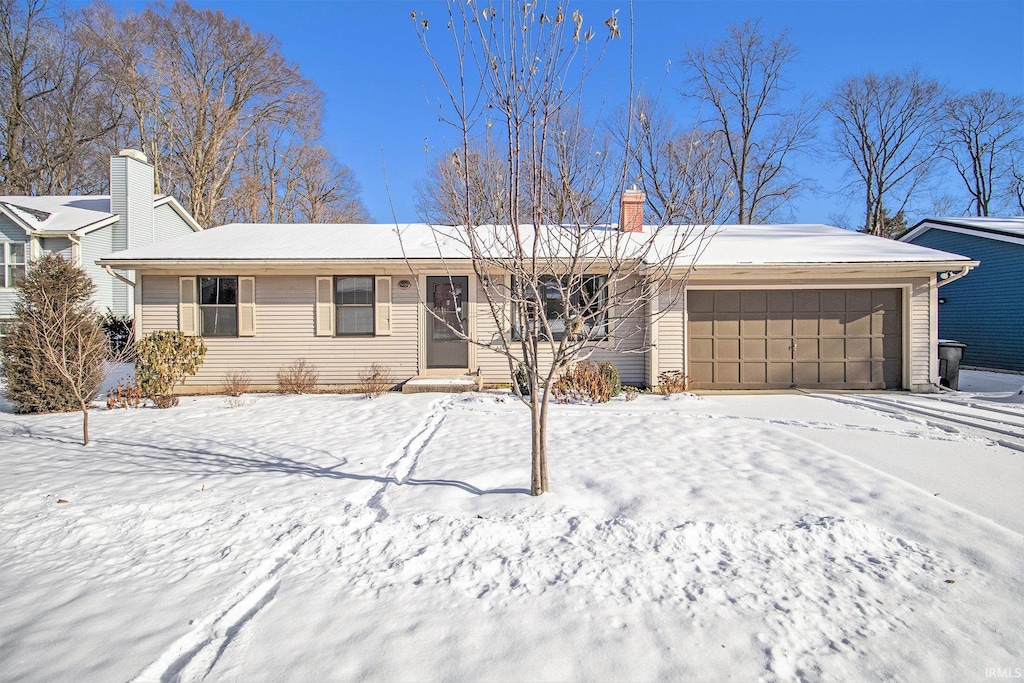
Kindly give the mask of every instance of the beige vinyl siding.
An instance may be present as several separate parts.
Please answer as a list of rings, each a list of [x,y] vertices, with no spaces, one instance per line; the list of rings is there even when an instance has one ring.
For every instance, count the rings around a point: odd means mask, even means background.
[[[668,371],[684,371],[685,366],[684,353],[685,340],[684,327],[685,306],[686,300],[682,283],[664,284],[659,294],[660,319],[656,323],[658,327],[658,339],[657,364],[651,368],[649,384],[653,386],[657,384],[659,374]]]
[[[619,372],[621,383],[628,385],[642,385],[646,383],[646,353],[637,352],[645,347],[645,337],[643,330],[645,323],[645,312],[642,308],[620,325],[616,336],[610,341],[596,343],[590,360],[597,362],[606,361],[613,363]],[[477,352],[477,359],[484,383],[507,383],[511,381],[507,359],[502,353],[479,348]],[[495,322],[479,285],[476,292],[476,319],[477,339],[491,341],[498,346],[500,341]],[[549,349],[542,357],[542,362],[552,357]],[[513,352],[516,353],[517,342],[513,342]]]
[[[937,303],[933,306],[932,287],[930,280],[922,278],[911,281],[909,308],[909,320],[910,385],[909,389],[919,388],[937,382],[937,377],[932,377],[932,367],[935,366],[937,375],[937,358],[938,349],[931,341],[937,337],[937,325],[935,320]]]
[[[222,384],[226,373],[233,370],[247,370],[254,386],[276,387],[276,373],[284,365],[302,358],[317,367],[320,385],[355,385],[360,371],[375,362],[388,366],[396,380],[402,381],[417,375],[417,329],[418,307],[415,290],[393,287],[393,334],[389,336],[363,337],[321,337],[315,335],[315,276],[267,276],[255,276],[255,336],[249,337],[204,339],[208,350],[205,362],[197,375],[187,381],[187,386],[214,386]],[[161,329],[177,329],[178,276],[144,276],[142,333],[147,333]]]

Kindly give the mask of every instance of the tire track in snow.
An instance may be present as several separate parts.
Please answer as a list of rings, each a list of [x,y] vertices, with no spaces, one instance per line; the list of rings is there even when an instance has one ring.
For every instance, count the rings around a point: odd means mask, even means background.
[[[388,513],[383,504],[383,498],[390,484],[404,485],[419,461],[420,455],[441,427],[449,409],[455,401],[456,395],[447,395],[430,403],[426,417],[411,430],[408,435],[394,452],[394,458],[386,465],[387,471],[386,480],[368,502],[368,506],[377,513],[377,522],[387,519]]]
[[[272,601],[279,589],[282,571],[296,554],[318,531],[318,527],[304,528],[297,525],[283,535],[298,534],[298,537],[272,559],[263,562],[222,602],[220,608],[197,621],[192,621],[193,628],[177,640],[154,662],[133,679],[135,683],[190,683],[204,680],[210,673],[220,657],[244,626]]]

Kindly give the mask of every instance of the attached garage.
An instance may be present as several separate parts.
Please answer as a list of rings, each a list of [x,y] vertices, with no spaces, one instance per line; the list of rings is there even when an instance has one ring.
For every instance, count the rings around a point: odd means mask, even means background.
[[[902,387],[903,357],[903,290],[898,288],[856,288],[848,289],[690,289],[687,293],[687,340],[691,386],[695,389],[781,389],[794,387],[813,389],[896,389]]]

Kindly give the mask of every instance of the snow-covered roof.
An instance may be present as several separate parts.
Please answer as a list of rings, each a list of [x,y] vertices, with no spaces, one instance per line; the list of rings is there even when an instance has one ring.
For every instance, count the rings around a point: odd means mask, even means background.
[[[106,195],[92,195],[88,196],[0,196],[0,206],[34,231],[61,233],[71,232],[97,223],[115,218],[115,214],[110,212],[110,197]]]
[[[233,224],[170,240],[108,255],[103,263],[155,262],[380,260],[466,258],[467,252],[459,229],[416,224]],[[641,253],[640,245],[656,234],[655,248],[643,254],[646,262],[658,262],[662,254],[671,253],[673,240],[688,229],[690,242],[677,263],[699,265],[849,264],[971,261],[967,257],[823,225],[792,225],[735,225],[665,228],[645,227],[645,233],[621,233],[603,225],[588,230],[587,254],[604,253],[616,248],[623,257]],[[478,230],[483,239],[495,245],[508,227],[485,226]],[[542,228],[551,236],[567,229],[553,226]],[[524,233],[531,236],[533,228],[524,228]]]
[[[942,218],[932,218],[921,221],[900,238],[901,241],[910,241],[931,228],[957,232],[966,232],[977,236],[988,237],[996,239],[1005,238],[1009,241],[1024,243],[1024,217],[946,217]]]

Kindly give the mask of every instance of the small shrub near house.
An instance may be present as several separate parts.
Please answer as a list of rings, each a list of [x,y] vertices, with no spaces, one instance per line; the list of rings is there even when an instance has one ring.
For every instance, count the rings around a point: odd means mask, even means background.
[[[300,359],[281,368],[277,373],[278,389],[280,393],[289,394],[307,394],[316,392],[319,375],[315,366],[304,359]]]
[[[144,401],[144,396],[141,388],[133,378],[132,380],[122,380],[118,382],[117,386],[108,393],[107,404],[108,409],[123,408],[137,408],[141,407]]]
[[[360,371],[358,389],[366,398],[375,399],[388,392],[395,386],[395,380],[388,366],[378,363],[374,363]]]
[[[602,403],[608,402],[621,389],[617,372],[611,364],[605,364],[590,362],[581,362],[576,364],[564,373],[556,382],[553,388],[554,399],[562,403],[579,402]],[[612,371],[608,370],[605,365],[610,366]]]
[[[142,338],[136,344],[136,377],[144,395],[160,408],[167,408],[178,404],[178,399],[174,392],[175,388],[187,377],[195,374],[202,364],[207,349],[201,338],[187,335],[177,331],[158,331]]]
[[[251,377],[248,371],[244,370],[233,370],[226,373],[224,382],[225,394],[231,397],[239,397],[248,392],[251,382]]]
[[[7,385],[7,395],[18,413],[63,412],[77,410],[86,411],[89,403],[95,396],[103,379],[107,347],[101,323],[92,306],[92,297],[95,286],[85,271],[56,254],[48,254],[35,261],[17,287],[17,298],[14,309],[15,318],[0,340],[0,360]]]
[[[659,376],[658,392],[663,395],[668,395],[682,393],[688,390],[689,378],[682,371],[676,370],[663,372]]]

